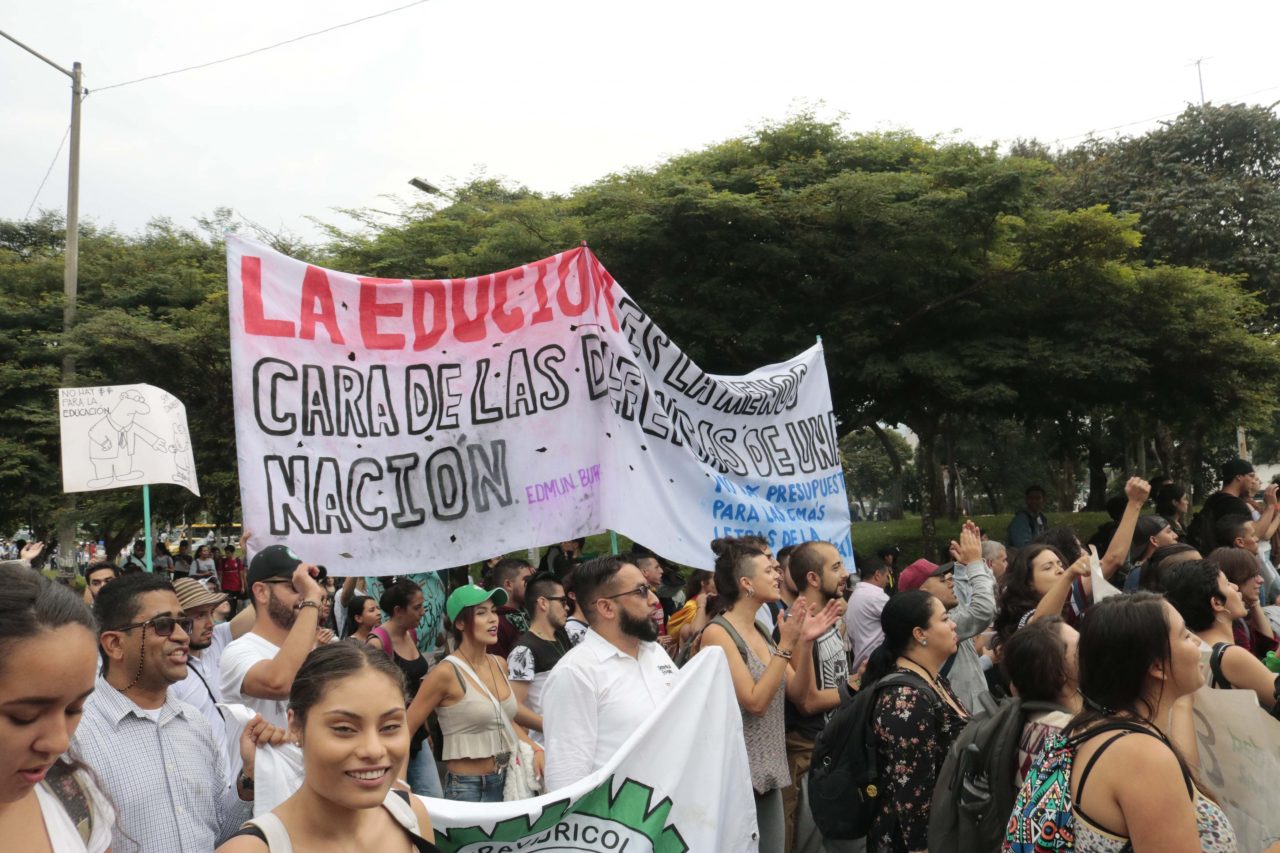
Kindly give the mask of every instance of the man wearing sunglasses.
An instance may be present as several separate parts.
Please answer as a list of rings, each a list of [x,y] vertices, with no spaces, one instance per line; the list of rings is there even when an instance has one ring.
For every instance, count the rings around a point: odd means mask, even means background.
[[[529,616],[529,630],[520,635],[508,657],[508,677],[517,698],[524,706],[540,716],[543,712],[542,693],[551,670],[573,645],[564,629],[569,615],[568,597],[559,580],[550,571],[535,574],[528,582],[525,589],[525,607]],[[530,738],[541,745],[544,741],[541,732],[529,730]]]
[[[137,572],[102,587],[93,609],[100,626],[99,643],[104,665],[71,745],[71,753],[92,768],[118,811],[112,844],[113,850],[211,850],[250,816],[255,752],[258,742],[282,743],[285,734],[258,717],[246,727],[238,745],[243,771],[234,784],[228,778],[222,750],[207,720],[193,707],[168,694],[171,685],[187,677],[192,620],[183,611],[167,577]]]
[[[297,671],[316,644],[324,590],[319,584],[319,568],[305,563],[286,545],[271,545],[254,555],[250,563],[247,579],[255,613],[253,626],[249,633],[229,643],[223,653],[220,668],[221,691],[224,701],[244,704],[263,716],[274,726],[287,729],[287,701]]]
[[[638,567],[617,556],[604,556],[579,565],[574,572],[574,592],[590,627],[579,644],[567,652],[553,670],[543,691],[542,704],[553,712],[544,717],[547,763],[545,774],[548,790],[556,790],[574,782],[603,766],[637,727],[644,722],[670,692],[678,669],[657,641],[658,629],[651,616],[656,598]]]

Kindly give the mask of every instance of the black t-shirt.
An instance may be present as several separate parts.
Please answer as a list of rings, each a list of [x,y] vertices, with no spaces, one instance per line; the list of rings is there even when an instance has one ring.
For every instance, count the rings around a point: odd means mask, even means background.
[[[536,675],[549,672],[571,647],[572,643],[562,628],[555,633],[556,642],[549,642],[528,630],[517,639],[508,658],[508,666],[510,677],[514,680],[531,681]]]
[[[1204,508],[1215,521],[1231,515],[1242,515],[1251,521],[1253,517],[1251,508],[1244,500],[1236,496],[1221,491],[1212,495],[1206,500]]]

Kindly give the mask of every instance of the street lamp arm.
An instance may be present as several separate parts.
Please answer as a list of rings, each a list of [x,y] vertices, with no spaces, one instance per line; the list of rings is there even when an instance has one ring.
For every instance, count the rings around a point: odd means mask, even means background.
[[[0,29],[0,35],[17,45],[67,76],[74,78],[73,72],[59,65],[32,48]]]

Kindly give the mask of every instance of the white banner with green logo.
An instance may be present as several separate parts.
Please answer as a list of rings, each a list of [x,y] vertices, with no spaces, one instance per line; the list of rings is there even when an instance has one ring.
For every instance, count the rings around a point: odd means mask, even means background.
[[[627,740],[607,765],[572,786],[532,799],[492,804],[424,798],[435,832],[435,843],[443,853],[550,853],[554,851],[605,853],[744,853],[758,850],[754,802],[740,713],[724,653],[716,647],[700,652],[681,670],[675,688],[661,707]],[[295,746],[260,749],[256,758],[256,814],[271,810],[296,790],[301,781],[301,761]]]

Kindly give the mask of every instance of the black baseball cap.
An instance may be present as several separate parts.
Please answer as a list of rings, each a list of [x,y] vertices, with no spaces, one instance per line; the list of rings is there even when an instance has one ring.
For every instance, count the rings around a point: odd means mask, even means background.
[[[1228,484],[1238,476],[1249,474],[1254,472],[1254,466],[1249,462],[1240,458],[1235,458],[1222,465],[1222,480],[1224,484]]]
[[[256,554],[250,562],[248,574],[248,584],[252,584],[278,578],[291,578],[295,569],[303,562],[287,545],[276,544],[269,546]]]

